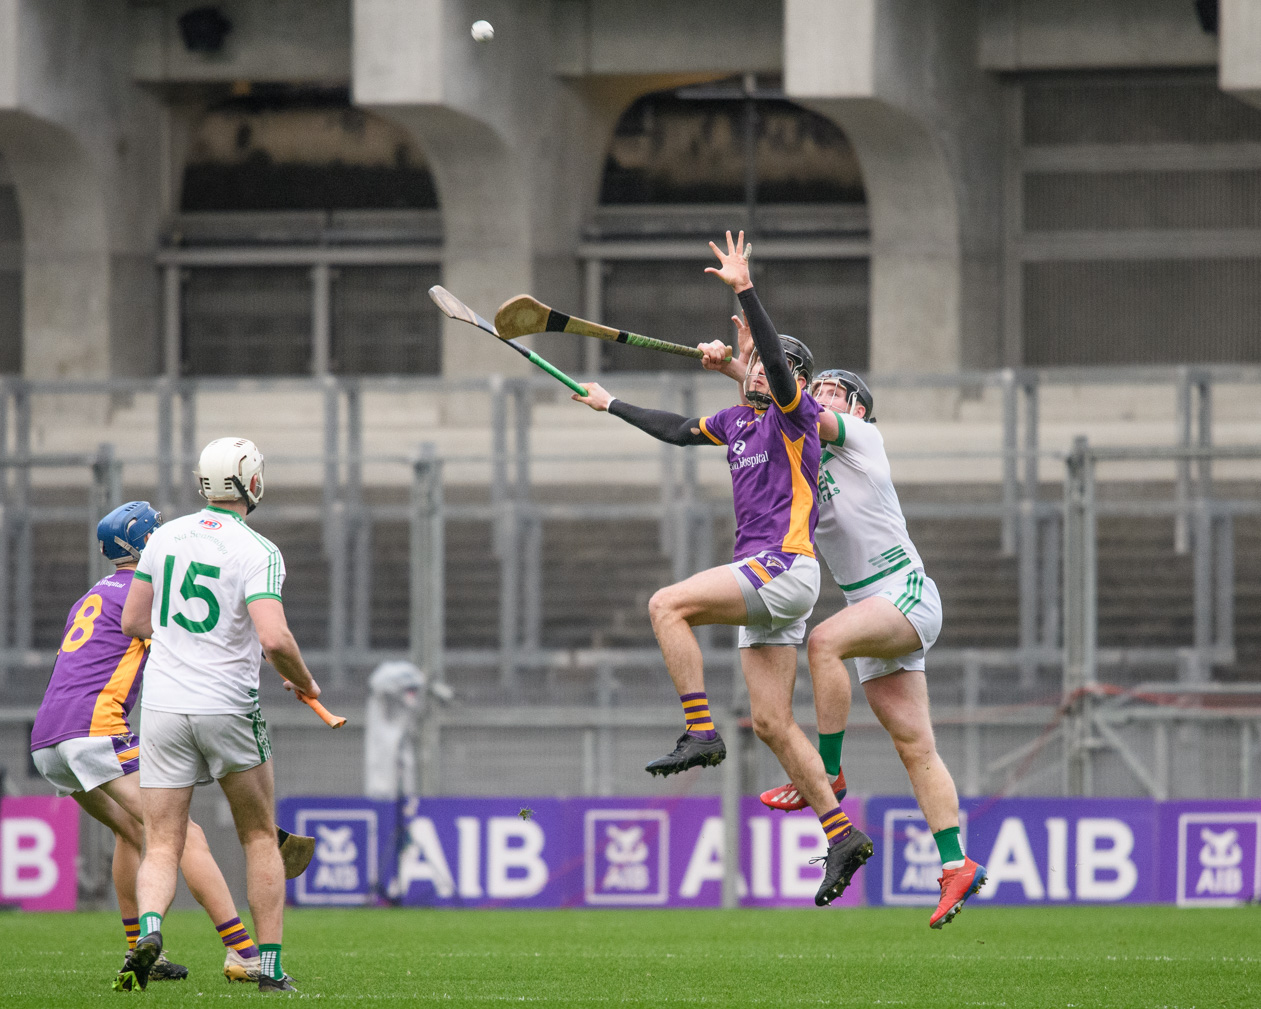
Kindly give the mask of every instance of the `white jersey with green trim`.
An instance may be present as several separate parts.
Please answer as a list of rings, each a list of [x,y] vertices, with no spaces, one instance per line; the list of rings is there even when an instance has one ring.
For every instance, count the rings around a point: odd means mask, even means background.
[[[894,486],[882,436],[874,425],[845,414],[837,414],[839,429],[835,443],[824,443],[819,475],[819,518],[815,535],[816,548],[851,603],[882,591],[884,579],[895,572],[924,567],[921,558],[911,540]]]
[[[284,561],[276,545],[252,530],[235,512],[209,505],[198,512],[169,521],[153,532],[142,554],[135,577],[153,583],[152,647],[145,671],[141,697],[142,708],[185,714],[251,713],[257,710],[261,645],[247,608],[254,599],[280,599],[285,575]]]

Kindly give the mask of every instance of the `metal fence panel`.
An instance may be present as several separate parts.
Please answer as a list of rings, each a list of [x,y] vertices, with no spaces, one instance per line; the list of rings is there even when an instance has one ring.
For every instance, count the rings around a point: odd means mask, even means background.
[[[441,317],[433,311],[426,291],[441,280],[439,266],[340,266],[334,270],[332,280],[332,318],[330,371],[341,374],[441,374]]]
[[[312,299],[310,270],[299,267],[218,267],[188,269],[182,299],[182,370],[188,375],[309,375],[312,365]]]

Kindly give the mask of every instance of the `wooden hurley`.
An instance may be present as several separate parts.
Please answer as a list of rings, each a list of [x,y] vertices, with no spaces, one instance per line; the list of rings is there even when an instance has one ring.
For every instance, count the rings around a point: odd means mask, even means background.
[[[699,349],[611,328],[560,312],[545,305],[529,295],[519,295],[505,302],[498,310],[495,317],[495,328],[501,339],[517,337],[546,332],[561,332],[590,337],[697,359],[704,357]],[[727,360],[731,360],[731,348],[727,346]]]

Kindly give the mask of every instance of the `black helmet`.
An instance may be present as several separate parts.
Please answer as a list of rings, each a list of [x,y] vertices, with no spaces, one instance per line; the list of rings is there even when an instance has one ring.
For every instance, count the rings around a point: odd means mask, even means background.
[[[812,353],[804,343],[796,338],[785,334],[779,334],[781,346],[793,367],[794,377],[805,377],[807,388],[811,385],[815,365]]]
[[[811,384],[814,368],[814,358],[808,347],[801,341],[789,335],[779,334],[781,346],[789,362],[794,378],[804,377],[808,389]],[[748,390],[748,376],[760,356],[755,349],[750,357],[745,380],[745,398],[755,407],[759,409],[770,408],[771,397],[763,393]]]
[[[812,391],[821,382],[834,382],[845,387],[851,408],[855,400],[865,407],[865,420],[875,423],[874,401],[871,391],[861,377],[854,373],[843,369],[828,369],[815,376],[812,385]]]

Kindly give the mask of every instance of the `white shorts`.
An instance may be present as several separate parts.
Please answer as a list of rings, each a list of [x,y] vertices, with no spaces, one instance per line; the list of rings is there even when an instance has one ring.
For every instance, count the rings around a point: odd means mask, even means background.
[[[805,638],[806,624],[819,594],[820,578],[818,561],[811,557],[774,551],[764,551],[728,565],[739,585],[747,607],[748,623],[739,630],[739,648],[767,645],[799,645]]]
[[[942,609],[940,597],[934,581],[925,575],[922,569],[917,568],[904,572],[899,572],[882,581],[880,590],[862,598],[882,597],[888,599],[908,618],[920,638],[922,648],[895,659],[859,658],[855,660],[859,681],[863,682],[902,670],[925,670],[925,654],[938,638],[942,625]]]
[[[71,738],[55,745],[33,751],[32,758],[40,774],[56,788],[58,796],[68,796],[75,792],[87,792],[107,782],[138,770],[139,756],[139,745],[134,734],[126,733],[115,736],[92,736]]]
[[[218,780],[230,773],[247,770],[270,760],[271,750],[265,722],[259,711],[249,714],[180,714],[144,708],[142,718],[140,787],[145,788],[182,788]]]

